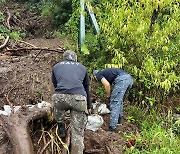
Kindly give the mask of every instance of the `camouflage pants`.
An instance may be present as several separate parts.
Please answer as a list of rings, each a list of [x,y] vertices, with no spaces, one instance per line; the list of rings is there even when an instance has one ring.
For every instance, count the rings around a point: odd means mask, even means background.
[[[111,94],[110,103],[111,114],[110,117],[110,126],[114,128],[116,127],[118,122],[119,116],[123,116],[123,100],[124,96],[129,90],[132,86],[133,82],[132,77],[128,74],[124,74],[126,75],[120,75],[115,79],[114,84],[114,88]]]
[[[61,94],[54,94],[52,97],[54,109],[54,115],[57,122],[63,122],[65,114],[65,111],[70,110],[71,112],[71,154],[83,154],[84,146],[84,130],[87,122],[87,118],[85,113],[87,110],[87,101],[85,96],[79,95]]]

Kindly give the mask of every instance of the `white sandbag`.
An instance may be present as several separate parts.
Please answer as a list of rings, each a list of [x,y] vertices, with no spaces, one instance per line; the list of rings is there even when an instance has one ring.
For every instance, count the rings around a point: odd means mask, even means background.
[[[108,109],[106,104],[105,103],[101,103],[97,101],[94,103],[92,103],[92,107],[94,111],[95,114],[106,114],[110,113],[110,110]]]
[[[8,116],[11,112],[11,108],[10,105],[4,105],[4,111],[7,112]]]
[[[100,102],[96,101],[94,102],[96,103],[92,103],[92,109],[95,110],[97,109],[100,104]]]
[[[0,114],[2,115],[9,116],[11,112],[11,108],[10,105],[4,105],[4,111],[0,110]]]
[[[0,115],[2,115],[9,116],[10,115],[12,111],[11,106],[7,105],[4,105],[4,110],[0,110]],[[37,104],[37,106],[38,108],[51,107],[51,104],[47,102],[43,101],[42,102]],[[14,113],[15,112],[16,112],[22,107],[20,106],[13,106]],[[29,109],[35,107],[35,105],[27,105],[25,106],[29,108]]]
[[[0,110],[0,115],[8,116],[10,114],[5,111]]]
[[[51,107],[51,104],[47,102],[43,101],[40,103],[38,103],[38,108],[49,107]]]
[[[110,110],[108,109],[106,104],[101,104],[98,108],[98,113],[101,114],[106,114],[110,113]]]
[[[99,115],[95,115],[97,114],[93,115],[89,115],[88,118],[88,123],[87,121],[86,129],[87,129],[94,131],[98,131],[96,130],[100,129],[104,122],[103,118]]]
[[[18,111],[21,107],[22,106],[15,106],[14,108],[14,112]]]

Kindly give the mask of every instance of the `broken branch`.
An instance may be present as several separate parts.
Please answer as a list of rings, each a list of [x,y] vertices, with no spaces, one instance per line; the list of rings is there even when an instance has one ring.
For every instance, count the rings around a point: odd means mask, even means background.
[[[58,52],[63,53],[64,51],[65,50],[60,48],[56,49],[42,48],[19,48],[15,49],[7,49],[6,51],[12,52],[23,51],[36,50],[44,50]]]
[[[34,62],[37,57],[42,51],[41,49],[36,55],[34,59],[33,60]]]
[[[38,48],[36,46],[32,44],[22,40],[16,39],[16,41],[26,44],[34,48]]]
[[[7,21],[7,26],[10,31],[10,23],[9,23],[11,15],[9,11],[7,11],[8,16]]]

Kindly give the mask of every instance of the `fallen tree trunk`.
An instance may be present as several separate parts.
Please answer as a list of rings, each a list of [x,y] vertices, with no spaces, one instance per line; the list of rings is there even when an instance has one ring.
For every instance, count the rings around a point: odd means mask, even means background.
[[[3,128],[9,139],[12,145],[13,151],[12,153],[15,154],[33,154],[34,152],[34,150],[32,142],[30,135],[30,132],[29,123],[32,121],[40,119],[47,119],[50,112],[51,112],[51,108],[50,103],[49,105],[41,107],[41,108],[37,106],[39,105],[32,106],[26,107],[28,106],[22,107],[21,107],[16,111],[14,113],[10,113],[9,116],[4,115],[0,115],[0,120],[2,124],[3,122]]]

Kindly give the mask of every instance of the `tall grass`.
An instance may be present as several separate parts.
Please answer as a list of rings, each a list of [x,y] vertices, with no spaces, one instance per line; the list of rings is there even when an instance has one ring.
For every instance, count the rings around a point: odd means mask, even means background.
[[[146,112],[142,112],[140,108],[134,107],[132,107],[132,106],[128,108],[129,112],[129,116],[133,117],[134,118],[134,122],[137,123],[140,129],[140,133],[138,135],[134,136],[136,139],[136,145],[131,147],[132,148],[125,148],[125,153],[127,154],[131,153],[136,154],[176,154],[180,153],[180,139],[179,134],[177,130],[180,130],[180,120],[175,121],[171,110],[167,111],[167,113],[164,113],[159,110],[151,110],[150,113]],[[146,116],[139,116],[143,114],[146,113]],[[137,118],[142,118],[140,119]]]

